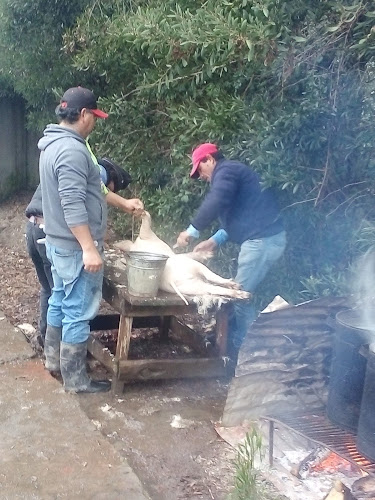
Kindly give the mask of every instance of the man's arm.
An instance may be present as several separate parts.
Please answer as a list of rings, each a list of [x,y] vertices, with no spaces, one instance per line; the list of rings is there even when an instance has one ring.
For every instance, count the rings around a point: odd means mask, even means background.
[[[103,267],[103,262],[101,257],[95,245],[90,232],[88,225],[79,225],[81,226],[70,227],[70,229],[73,234],[78,241],[82,249],[83,253],[83,259],[84,269],[88,272],[97,272]]]
[[[207,240],[201,242],[197,245],[194,247],[193,251],[196,252],[201,252],[205,251],[213,252],[216,248],[224,243],[228,240],[228,236],[227,232],[223,229],[219,229],[218,231]]]
[[[190,222],[197,230],[201,231],[205,229],[213,223],[218,218],[227,211],[229,207],[233,205],[234,200],[237,187],[238,187],[239,179],[235,169],[228,166],[217,172],[209,190],[194,217]]]
[[[144,210],[144,206],[142,201],[137,198],[131,199],[126,199],[115,193],[110,190],[106,196],[107,203],[112,206],[120,209],[127,213],[137,215],[141,215],[142,211]]]
[[[223,229],[219,229],[215,234],[211,236],[208,240],[204,240],[194,247],[193,252],[199,252],[214,251],[216,248],[224,243],[228,240],[228,236],[227,232]],[[181,232],[174,247],[185,247],[189,242],[192,238],[199,238],[199,232],[191,224],[185,231]]]
[[[195,238],[199,238],[200,233],[199,232],[194,226],[190,225],[189,226],[185,231],[184,231],[180,233],[177,239],[176,243],[173,248],[182,247],[186,247],[191,239]]]

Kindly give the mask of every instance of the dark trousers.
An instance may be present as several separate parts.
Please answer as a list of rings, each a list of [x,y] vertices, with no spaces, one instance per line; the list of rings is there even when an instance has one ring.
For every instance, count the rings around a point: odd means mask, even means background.
[[[51,295],[51,291],[53,286],[53,282],[51,270],[51,264],[47,258],[45,244],[36,242],[39,239],[45,238],[45,233],[38,225],[28,221],[26,228],[26,237],[27,251],[33,262],[41,288],[40,289],[40,305],[39,328],[40,334],[43,341],[44,342],[47,324],[47,319],[48,300]]]

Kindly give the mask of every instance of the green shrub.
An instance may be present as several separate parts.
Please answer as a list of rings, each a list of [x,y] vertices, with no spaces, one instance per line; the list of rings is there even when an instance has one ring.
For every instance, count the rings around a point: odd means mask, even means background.
[[[51,2],[46,9],[37,2],[0,0],[0,76],[26,99],[32,112],[30,121],[37,123],[53,119],[54,96],[68,86],[79,83],[93,88],[101,97],[101,105],[110,112],[110,118],[96,128],[90,141],[98,155],[109,155],[132,173],[131,193],[142,198],[153,217],[155,232],[171,243],[188,224],[207,187],[189,180],[189,154],[193,146],[202,141],[216,141],[228,156],[244,161],[261,174],[265,186],[273,186],[278,190],[288,233],[288,248],[282,260],[270,273],[257,294],[260,306],[277,293],[292,301],[323,294],[340,294],[346,290],[346,271],[360,254],[373,244],[374,230],[375,129],[372,122],[375,105],[375,33],[373,27],[375,12],[371,3],[343,0],[334,2],[262,0],[182,1],[132,0]],[[213,265],[223,274],[234,275],[236,247],[221,251]],[[116,224],[122,234],[129,233],[129,218],[118,217]]]

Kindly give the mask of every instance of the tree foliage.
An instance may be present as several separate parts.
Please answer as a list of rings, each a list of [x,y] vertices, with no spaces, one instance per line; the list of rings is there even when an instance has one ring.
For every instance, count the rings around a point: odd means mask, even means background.
[[[42,0],[0,0],[0,77],[5,83],[12,85],[14,92],[24,97],[29,107],[30,121],[35,128],[34,119],[39,120],[41,127],[47,116],[44,112],[56,105],[56,96],[73,81],[81,78],[79,73],[73,66],[70,59],[62,50],[62,38],[65,31],[75,23],[77,18],[89,3],[89,0],[69,1],[50,0],[46,2]],[[91,73],[85,77],[85,81],[90,82]]]
[[[2,6],[0,38],[2,46],[7,48],[6,57],[0,55],[0,68],[6,68],[16,91],[22,94],[31,106],[47,109],[48,104],[43,95],[79,82],[92,87],[102,95],[102,106],[110,112],[110,119],[98,126],[92,139],[98,152],[109,155],[130,169],[134,178],[133,193],[142,197],[155,220],[158,232],[170,239],[186,226],[203,195],[205,187],[188,179],[189,154],[193,146],[202,141],[216,141],[228,156],[241,159],[260,173],[265,185],[278,188],[289,235],[289,246],[283,261],[263,288],[264,297],[276,291],[293,300],[343,292],[346,272],[357,255],[374,243],[374,156],[375,134],[373,124],[375,85],[375,8],[371,2],[342,0],[298,0],[287,2],[281,0],[159,1],[127,0],[53,2],[40,18],[41,2],[0,1]],[[224,275],[233,273],[234,248],[222,251],[216,264]],[[16,19],[26,38],[13,27]]]

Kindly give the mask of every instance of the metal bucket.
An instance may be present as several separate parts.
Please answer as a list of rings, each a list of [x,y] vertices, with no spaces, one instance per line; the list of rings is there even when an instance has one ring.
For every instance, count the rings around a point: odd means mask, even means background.
[[[352,309],[338,312],[336,316],[336,326],[335,330],[333,354],[331,367],[328,398],[327,403],[327,414],[330,420],[334,423],[345,429],[349,429],[355,432],[357,429],[365,377],[367,360],[360,353],[361,347],[367,344],[369,338],[371,338],[371,333],[367,328],[367,324],[362,320],[363,314],[361,311]]]
[[[153,297],[157,295],[162,275],[168,256],[144,252],[129,252],[126,254],[127,266],[127,273],[128,291],[131,295],[143,297]]]
[[[366,374],[362,398],[357,437],[356,441],[358,450],[363,456],[372,461],[375,461],[375,344],[371,344],[367,359],[367,363]]]

